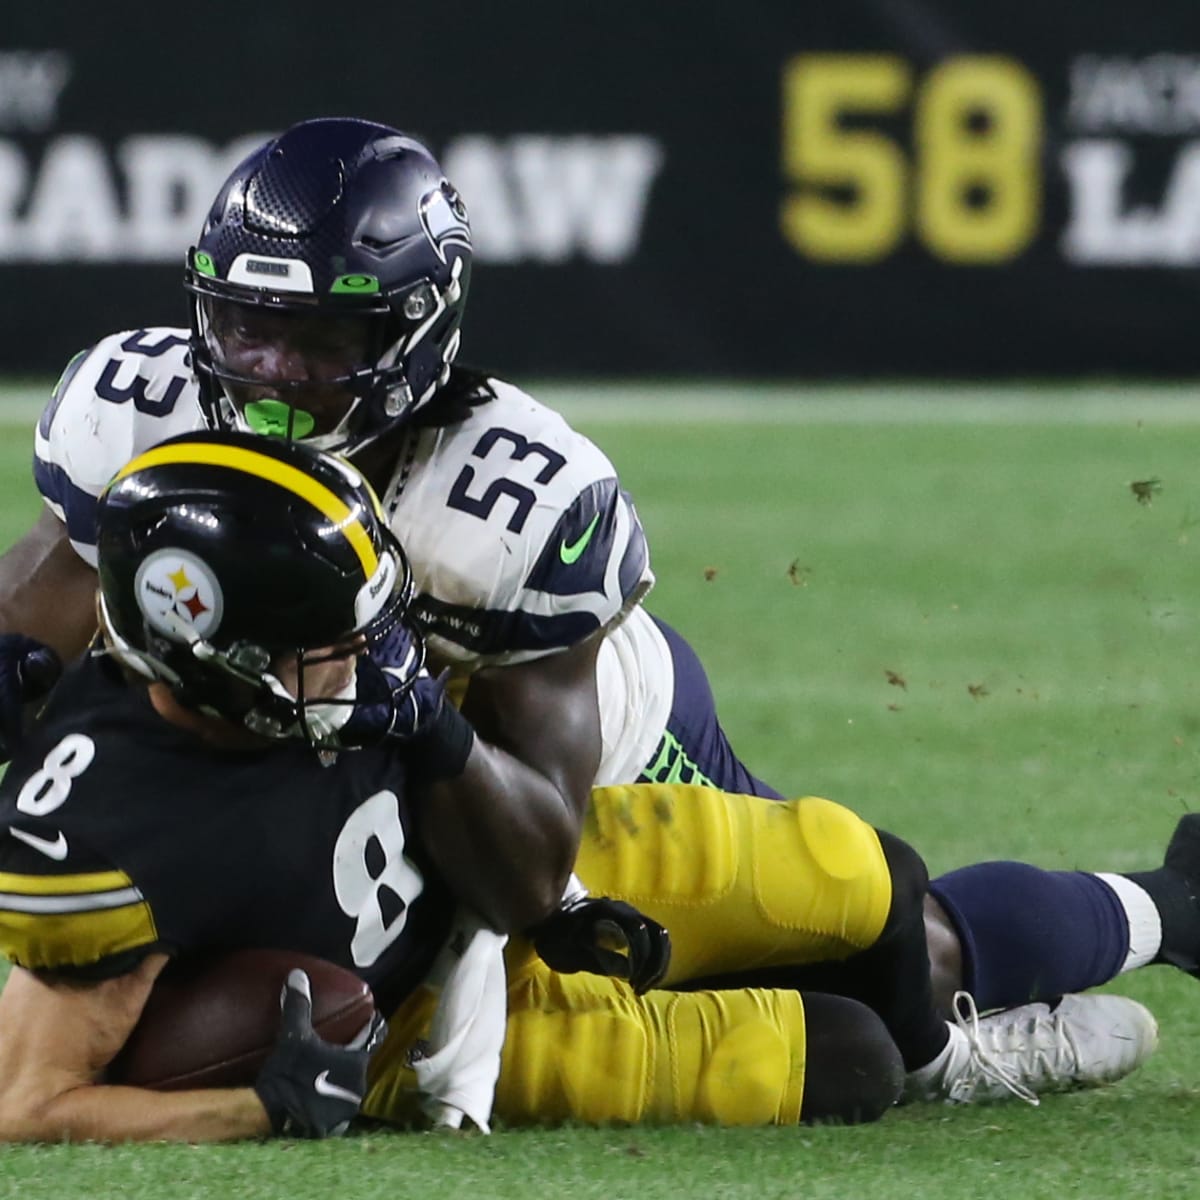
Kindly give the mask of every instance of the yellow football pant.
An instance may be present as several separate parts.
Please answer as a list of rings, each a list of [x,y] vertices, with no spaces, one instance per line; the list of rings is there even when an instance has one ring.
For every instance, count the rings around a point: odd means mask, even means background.
[[[512,1125],[570,1120],[587,1123],[696,1122],[727,1124],[795,1124],[799,1119],[805,1072],[805,1016],[799,992],[757,989],[686,993],[655,991],[640,997],[619,980],[584,974],[559,976],[530,954],[514,971],[508,994],[509,1012],[494,1111],[497,1120]],[[379,1119],[407,1123],[418,1120],[414,1076],[406,1062],[409,1048],[427,1025],[434,1005],[426,992],[415,1005],[411,997],[391,1019],[387,1041],[372,1063],[371,1084],[363,1112]]]
[[[689,786],[651,784],[598,789],[593,794],[576,871],[594,893],[622,898],[670,928],[674,952],[667,984],[759,967],[841,959],[874,943],[886,920],[891,900],[890,878],[875,831],[843,807],[815,797],[780,803]],[[562,976],[546,968],[523,940],[514,939],[509,950],[508,1026],[494,1110],[497,1119],[510,1124],[550,1121],[621,1122],[796,1123],[803,1096],[806,1040],[803,1002],[796,991],[753,988],[687,993],[657,991],[638,998],[622,981],[584,974]],[[372,1063],[371,1086],[363,1111],[382,1120],[416,1121],[415,1077],[406,1064],[410,1049],[428,1027],[434,999],[422,989],[392,1014],[387,1042]]]
[[[689,785],[643,784],[594,790],[575,870],[592,893],[623,899],[670,929],[673,949],[667,984],[761,967],[842,959],[875,944],[891,906],[891,877],[875,830],[848,809],[815,796],[782,803]]]

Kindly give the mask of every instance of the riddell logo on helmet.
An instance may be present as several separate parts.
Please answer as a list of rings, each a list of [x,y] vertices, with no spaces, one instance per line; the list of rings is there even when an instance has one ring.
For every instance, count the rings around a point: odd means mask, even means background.
[[[369,593],[373,599],[378,597],[388,580],[389,576],[386,572],[377,576],[373,581],[368,584]]]

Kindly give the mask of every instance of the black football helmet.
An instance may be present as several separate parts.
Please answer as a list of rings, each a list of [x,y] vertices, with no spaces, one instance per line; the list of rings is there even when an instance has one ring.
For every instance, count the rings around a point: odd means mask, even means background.
[[[101,625],[113,655],[148,679],[166,682],[184,705],[238,723],[266,736],[322,740],[338,723],[320,715],[340,703],[348,716],[353,698],[291,696],[273,672],[273,660],[295,653],[301,663],[319,661],[310,652],[382,636],[405,615],[414,588],[407,559],[386,524],[371,486],[346,462],[302,444],[242,433],[202,432],[176,437],[131,460],[102,494],[98,511],[98,563]]]
[[[301,437],[315,426],[304,405],[304,383],[250,379],[226,363],[222,347],[222,310],[240,305],[263,306],[281,313],[360,317],[365,324],[364,359],[332,381],[346,396],[346,412],[334,427],[308,438],[317,448],[353,455],[404,420],[446,382],[457,351],[472,262],[470,229],[465,206],[428,149],[415,139],[387,126],[356,119],[329,118],[301,122],[255,151],[236,168],[218,194],[196,246],[188,254],[185,285],[191,296],[192,353],[203,405],[211,427]],[[269,394],[253,399],[256,387]]]

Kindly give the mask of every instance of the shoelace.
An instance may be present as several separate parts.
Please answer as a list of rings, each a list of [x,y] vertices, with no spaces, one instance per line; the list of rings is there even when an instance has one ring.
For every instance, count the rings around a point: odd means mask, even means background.
[[[953,998],[953,1010],[956,1023],[966,1036],[970,1048],[972,1065],[976,1068],[976,1078],[967,1077],[957,1080],[951,1086],[948,1098],[951,1102],[969,1102],[981,1077],[1001,1086],[1019,1099],[1035,1107],[1040,1103],[1037,1095],[1021,1082],[1019,1071],[995,1056],[991,1049],[984,1045],[979,1015],[973,997],[967,991],[957,991]]]

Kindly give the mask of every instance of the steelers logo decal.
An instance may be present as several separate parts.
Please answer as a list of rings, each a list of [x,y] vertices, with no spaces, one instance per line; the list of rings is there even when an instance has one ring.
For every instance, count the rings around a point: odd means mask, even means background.
[[[200,637],[210,637],[219,626],[223,608],[222,591],[214,572],[203,560],[188,551],[164,549],[153,552],[139,567],[135,579],[135,593],[138,605],[151,628],[176,640],[184,640],[189,626]]]

